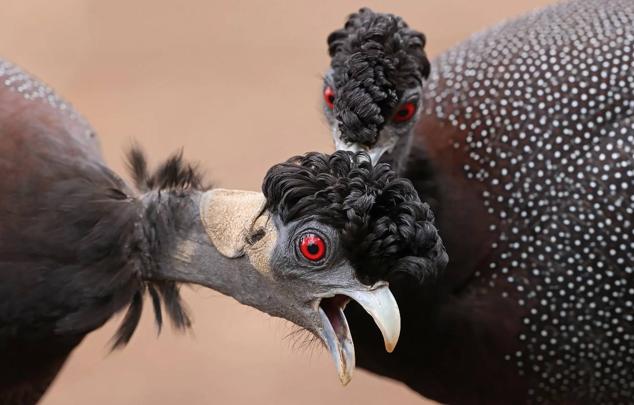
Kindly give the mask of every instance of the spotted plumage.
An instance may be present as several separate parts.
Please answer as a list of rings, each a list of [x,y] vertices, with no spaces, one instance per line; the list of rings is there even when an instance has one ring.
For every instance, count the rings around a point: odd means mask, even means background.
[[[537,403],[589,398],[594,403],[626,403],[634,397],[634,165],[634,2],[586,0],[559,4],[503,24],[475,36],[434,60],[430,79],[424,90],[425,114],[458,131],[442,141],[464,156],[461,173],[468,185],[477,183],[481,200],[492,219],[488,229],[492,237],[489,256],[474,274],[473,287],[483,294],[496,293],[523,312],[516,351],[507,353],[504,360],[513,364],[517,373],[530,379],[530,399]],[[435,136],[427,131],[425,138]]]
[[[412,142],[401,141],[391,153],[382,154],[382,160],[395,161],[401,173],[413,180],[422,198],[432,205],[449,258],[447,270],[418,289],[392,282],[404,318],[401,345],[392,358],[381,356],[364,337],[371,332],[355,325],[355,316],[349,317],[360,347],[359,364],[371,370],[401,380],[425,396],[451,404],[495,403],[612,404],[633,402],[634,391],[634,1],[577,0],[560,3],[499,24],[464,41],[432,61],[431,74],[421,89],[422,110],[415,127],[399,139],[413,138]],[[393,158],[409,154],[409,162],[404,166]]]
[[[99,143],[95,132],[83,116],[77,112],[69,102],[58,96],[56,92],[48,86],[31,75],[18,66],[6,60],[0,58],[0,90],[13,92],[20,96],[22,103],[32,102],[42,106],[46,105],[56,111],[65,118],[64,125],[69,131],[70,135],[78,142],[84,146],[90,148],[93,153],[100,154]]]

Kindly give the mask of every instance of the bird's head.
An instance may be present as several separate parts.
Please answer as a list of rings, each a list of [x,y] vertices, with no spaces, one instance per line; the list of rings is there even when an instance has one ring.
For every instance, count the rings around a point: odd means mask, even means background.
[[[389,14],[376,13],[369,9],[364,8],[349,17],[343,28],[335,31],[328,36],[328,44],[332,65],[324,77],[323,94],[324,111],[331,130],[336,150],[367,151],[375,165],[379,160],[394,164],[403,161],[409,149],[412,133],[420,111],[423,80],[429,76],[430,65],[424,51],[425,39],[423,34],[413,30],[399,17]]]
[[[330,155],[313,153],[293,158],[270,169],[263,183],[263,193],[220,189],[209,190],[201,195],[199,204],[204,232],[215,249],[203,248],[211,255],[198,279],[186,278],[222,292],[271,315],[284,318],[310,331],[326,345],[336,364],[341,381],[345,384],[350,380],[355,363],[354,347],[344,310],[350,300],[356,301],[372,316],[383,336],[386,350],[391,352],[396,346],[401,329],[399,307],[389,288],[388,281],[394,274],[409,274],[418,281],[446,264],[447,256],[433,222],[433,215],[427,205],[422,203],[409,181],[397,177],[387,164],[372,165],[367,154],[340,151]]]

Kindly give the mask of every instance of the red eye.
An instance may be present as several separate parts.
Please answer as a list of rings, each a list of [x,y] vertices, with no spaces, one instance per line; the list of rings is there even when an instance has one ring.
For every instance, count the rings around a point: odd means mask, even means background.
[[[398,108],[392,119],[394,122],[401,123],[409,121],[413,117],[416,112],[416,104],[413,102],[406,102]]]
[[[335,94],[333,89],[329,86],[324,89],[324,100],[329,108],[330,109],[332,110],[334,108]]]
[[[318,261],[322,259],[325,255],[326,251],[325,243],[321,237],[315,234],[310,233],[301,237],[299,245],[302,255],[309,260],[314,261]]]

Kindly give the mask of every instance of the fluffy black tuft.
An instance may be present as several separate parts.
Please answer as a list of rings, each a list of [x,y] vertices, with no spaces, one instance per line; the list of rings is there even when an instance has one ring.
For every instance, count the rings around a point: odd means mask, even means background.
[[[174,282],[158,281],[144,281],[133,296],[129,307],[121,326],[114,337],[113,348],[124,346],[130,339],[140,320],[143,307],[143,297],[148,291],[154,310],[156,324],[160,332],[163,321],[162,311],[164,307],[169,318],[177,329],[185,329],[191,326],[190,319],[182,302],[178,285]],[[144,153],[137,147],[133,147],[128,154],[128,163],[131,175],[139,191],[147,193],[153,190],[171,192],[178,194],[180,191],[192,188],[197,189],[203,189],[203,175],[197,167],[184,161],[181,152],[176,153],[159,166],[153,173],[149,172],[147,163]],[[153,252],[159,252],[163,247],[164,242],[157,239],[157,235],[165,233],[165,229],[175,225],[166,221],[169,216],[158,215],[157,205],[161,200],[157,200],[146,207],[143,216],[144,220],[139,225],[142,236],[139,240],[137,249],[139,253],[141,263],[139,267],[144,274],[151,274],[157,264],[153,259]],[[168,200],[167,207],[171,207]]]
[[[166,190],[175,189],[185,189],[189,188],[198,189],[205,189],[209,186],[204,185],[203,174],[197,166],[184,161],[182,154],[182,150],[171,156],[163,163],[151,174],[149,173],[146,159],[144,154],[138,146],[133,146],[128,154],[128,166],[135,185],[139,191],[144,192],[156,189]]]
[[[372,165],[367,154],[338,151],[331,155],[312,153],[294,157],[286,162],[272,167],[266,175],[263,185],[263,192],[267,201],[267,209],[277,214],[284,223],[309,217],[336,228],[340,233],[348,258],[354,266],[360,279],[368,283],[399,274],[408,274],[421,281],[427,276],[444,268],[447,262],[447,255],[434,224],[434,216],[428,205],[421,202],[410,181],[397,177],[387,164]]]
[[[430,64],[424,51],[425,39],[423,34],[411,29],[400,17],[389,14],[376,13],[366,7],[349,17],[344,27],[331,33],[328,38],[328,44],[334,83],[336,88],[335,113],[342,132],[342,140],[370,145],[377,141],[378,134],[387,119],[393,112],[405,90],[420,85],[430,72]]]

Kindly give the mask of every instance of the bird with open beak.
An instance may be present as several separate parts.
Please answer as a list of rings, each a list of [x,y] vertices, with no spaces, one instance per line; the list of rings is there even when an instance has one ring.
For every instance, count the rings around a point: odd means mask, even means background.
[[[113,344],[121,347],[129,341],[141,317],[145,293],[149,294],[160,327],[164,310],[178,328],[191,326],[179,296],[178,283],[196,283],[221,292],[269,314],[286,319],[310,331],[324,343],[333,356],[342,382],[349,382],[355,365],[354,345],[343,308],[354,300],[370,314],[383,334],[386,349],[391,352],[397,344],[401,326],[399,309],[387,282],[398,275],[418,280],[444,266],[447,258],[429,207],[421,202],[409,181],[398,178],[387,165],[372,166],[367,155],[340,151],[332,155],[311,153],[273,167],[265,178],[262,193],[205,188],[198,170],[175,155],[150,174],[143,154],[133,149],[129,159],[137,191],[130,187],[104,163],[94,130],[74,109],[45,86],[9,62],[0,59],[0,163],[4,175],[0,177],[0,404],[31,405],[40,399],[72,351],[88,333],[100,327],[117,312],[128,309]]]
[[[414,278],[417,282],[446,265],[447,257],[433,222],[433,216],[428,206],[421,202],[409,181],[396,177],[387,164],[373,166],[367,154],[342,152],[331,155],[313,153],[293,158],[270,169],[264,180],[262,193],[222,189],[172,194],[151,192],[143,198],[165,208],[150,208],[174,219],[169,228],[161,228],[155,233],[161,236],[162,256],[155,261],[160,264],[149,275],[164,280],[202,284],[276,317],[287,319],[313,333],[325,344],[335,362],[340,380],[344,385],[350,381],[355,364],[354,345],[344,310],[352,299],[372,317],[382,334],[386,351],[393,352],[398,340],[401,326],[400,312],[386,280],[395,275]]]

